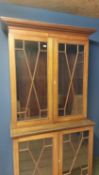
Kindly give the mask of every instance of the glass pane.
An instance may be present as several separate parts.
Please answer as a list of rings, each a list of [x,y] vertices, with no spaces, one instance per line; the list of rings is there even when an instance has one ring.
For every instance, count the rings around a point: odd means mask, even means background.
[[[65,175],[87,175],[88,173],[88,137],[89,133],[86,131],[82,132],[76,133],[64,135],[63,138],[63,167],[62,172],[63,170],[62,174]]]
[[[47,42],[26,41],[17,40],[15,42],[15,49],[16,69],[16,74],[17,94],[17,119],[18,121],[25,120],[36,119],[40,119],[47,118],[48,113],[47,95]]]
[[[78,115],[82,114],[83,110],[83,101],[82,97],[83,93],[83,74],[84,56],[84,46],[82,45],[70,44],[66,44],[60,43],[58,49],[58,114],[59,116],[63,116],[70,115],[70,116],[74,115]]]
[[[20,143],[19,144],[19,175],[46,175],[51,175],[53,174],[52,170],[53,171],[53,140],[50,138],[46,138],[48,139],[42,139],[36,140]]]
[[[15,43],[15,48],[18,49],[16,48],[20,49],[18,48],[22,49],[23,47],[23,41],[21,40],[16,40]]]

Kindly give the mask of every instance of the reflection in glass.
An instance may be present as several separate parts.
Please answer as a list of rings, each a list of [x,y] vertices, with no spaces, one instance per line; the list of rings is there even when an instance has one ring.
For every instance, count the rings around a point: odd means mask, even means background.
[[[83,106],[82,107],[83,101],[82,97],[83,93],[83,73],[84,55],[84,46],[82,45],[70,44],[66,44],[60,43],[58,49],[58,88],[58,115],[60,116],[73,115],[77,115],[82,114]]]
[[[52,175],[53,167],[53,157],[52,153],[53,145],[52,140],[50,137],[49,139],[45,139],[35,140],[27,142],[20,143],[19,146],[19,175],[48,175]]]
[[[46,42],[26,41],[16,40],[15,43],[15,50],[16,70],[16,74],[17,94],[17,120],[19,121],[24,120],[35,119],[39,119],[46,118],[48,114],[47,105],[47,44]]]
[[[63,168],[62,172],[63,170],[63,175],[87,175],[88,173],[88,137],[89,139],[88,135],[89,135],[87,131],[82,132],[76,133],[64,135],[63,138]]]

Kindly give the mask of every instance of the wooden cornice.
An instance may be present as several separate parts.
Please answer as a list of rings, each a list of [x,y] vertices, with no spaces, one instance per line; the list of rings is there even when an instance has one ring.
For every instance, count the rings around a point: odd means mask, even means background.
[[[78,27],[70,26],[59,24],[54,24],[42,22],[34,21],[18,19],[14,18],[4,17],[0,17],[1,22],[3,23],[7,30],[10,28],[17,28],[24,29],[22,28],[29,30],[35,29],[37,30],[51,32],[53,31],[57,33],[58,32],[70,33],[75,34],[80,34],[86,36],[88,36],[93,33],[97,31],[96,30],[95,28],[86,28]]]

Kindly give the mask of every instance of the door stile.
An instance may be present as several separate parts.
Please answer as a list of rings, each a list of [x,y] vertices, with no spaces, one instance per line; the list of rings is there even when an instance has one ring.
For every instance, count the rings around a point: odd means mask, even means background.
[[[54,50],[53,65],[54,65],[53,68],[53,103],[54,117],[54,121],[58,120],[57,119],[58,113],[58,109],[57,111],[58,107],[58,58],[57,60],[58,56],[58,46],[57,42],[58,44],[57,39],[54,39]]]
[[[53,118],[53,112],[52,105],[53,107],[52,100],[53,102],[52,98],[53,100],[52,87],[52,83],[53,79],[52,75],[53,67],[53,40],[50,36],[48,39],[48,60],[47,64],[48,70],[48,112],[49,120],[51,120],[52,122]]]

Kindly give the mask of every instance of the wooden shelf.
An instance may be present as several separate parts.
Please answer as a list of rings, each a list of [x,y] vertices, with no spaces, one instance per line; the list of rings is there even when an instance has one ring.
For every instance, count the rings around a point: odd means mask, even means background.
[[[92,121],[87,119],[82,119],[84,120],[79,120],[75,122],[76,121],[63,122],[65,123],[61,122],[52,124],[47,124],[43,126],[44,125],[39,126],[39,127],[37,126],[22,128],[11,129],[11,137],[14,138],[23,136],[32,135],[41,134],[49,132],[64,130],[64,129],[67,130],[78,128],[83,128],[93,126],[96,124]]]

